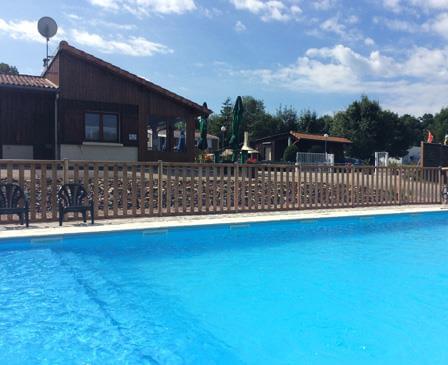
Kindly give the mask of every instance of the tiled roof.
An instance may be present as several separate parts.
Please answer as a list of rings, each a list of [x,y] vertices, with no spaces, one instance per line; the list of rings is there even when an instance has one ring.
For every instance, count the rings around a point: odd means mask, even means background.
[[[66,51],[73,55],[74,55],[94,64],[110,71],[117,75],[125,78],[159,93],[201,112],[205,112],[210,115],[212,111],[192,101],[170,91],[143,78],[131,73],[81,50],[70,45],[65,41],[60,41],[58,52],[62,51]],[[55,56],[53,60],[57,57]]]
[[[37,76],[25,75],[18,75],[0,74],[0,86],[21,87],[26,88],[49,89],[49,90],[53,89],[57,89],[57,86],[47,79],[42,77]]]
[[[326,137],[323,135],[312,134],[297,132],[292,131],[289,133],[297,139],[311,140],[318,141],[323,141],[341,143],[346,143],[350,144],[352,143],[349,139],[342,137],[330,136]]]

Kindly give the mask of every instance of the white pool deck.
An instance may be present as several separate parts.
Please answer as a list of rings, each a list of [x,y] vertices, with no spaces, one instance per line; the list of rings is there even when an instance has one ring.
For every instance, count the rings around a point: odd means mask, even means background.
[[[29,229],[19,225],[0,225],[0,241],[17,238],[31,238],[53,236],[60,236],[78,234],[87,234],[137,230],[164,229],[176,227],[201,226],[219,224],[244,224],[261,222],[312,219],[339,217],[350,217],[394,214],[448,211],[448,205],[422,205],[420,206],[403,206],[336,209],[296,211],[246,213],[214,215],[180,216],[122,219],[108,220],[99,220],[94,225],[77,222],[64,223],[64,227],[59,227],[57,222],[43,223],[31,223]]]

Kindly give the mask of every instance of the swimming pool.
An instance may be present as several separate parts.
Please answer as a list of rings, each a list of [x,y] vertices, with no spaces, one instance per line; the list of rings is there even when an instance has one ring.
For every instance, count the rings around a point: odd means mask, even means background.
[[[81,236],[0,243],[0,364],[290,364],[447,364],[448,357],[448,213],[429,213],[425,214],[347,218],[216,226]]]

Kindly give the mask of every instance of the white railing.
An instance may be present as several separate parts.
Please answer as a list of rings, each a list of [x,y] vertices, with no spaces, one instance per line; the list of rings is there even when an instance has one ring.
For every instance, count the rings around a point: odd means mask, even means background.
[[[314,165],[319,164],[334,165],[334,154],[322,153],[310,153],[298,152],[296,155],[296,161],[298,164],[305,165]]]

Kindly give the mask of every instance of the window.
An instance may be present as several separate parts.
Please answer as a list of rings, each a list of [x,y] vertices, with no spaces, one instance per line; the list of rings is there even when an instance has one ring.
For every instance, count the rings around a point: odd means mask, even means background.
[[[151,120],[148,124],[148,130],[147,128],[148,138],[148,150],[155,151],[166,151],[167,143],[167,122],[162,120]]]
[[[119,131],[118,124],[118,115],[110,113],[99,113],[89,112],[85,114],[85,141],[104,142],[110,142],[114,143],[119,142],[118,131]]]
[[[92,113],[86,113],[85,118],[85,139],[91,141],[96,141],[100,140],[100,114]]]
[[[177,117],[162,118],[154,117],[147,122],[147,149],[150,151],[173,152],[187,152],[187,123],[183,118]]]

